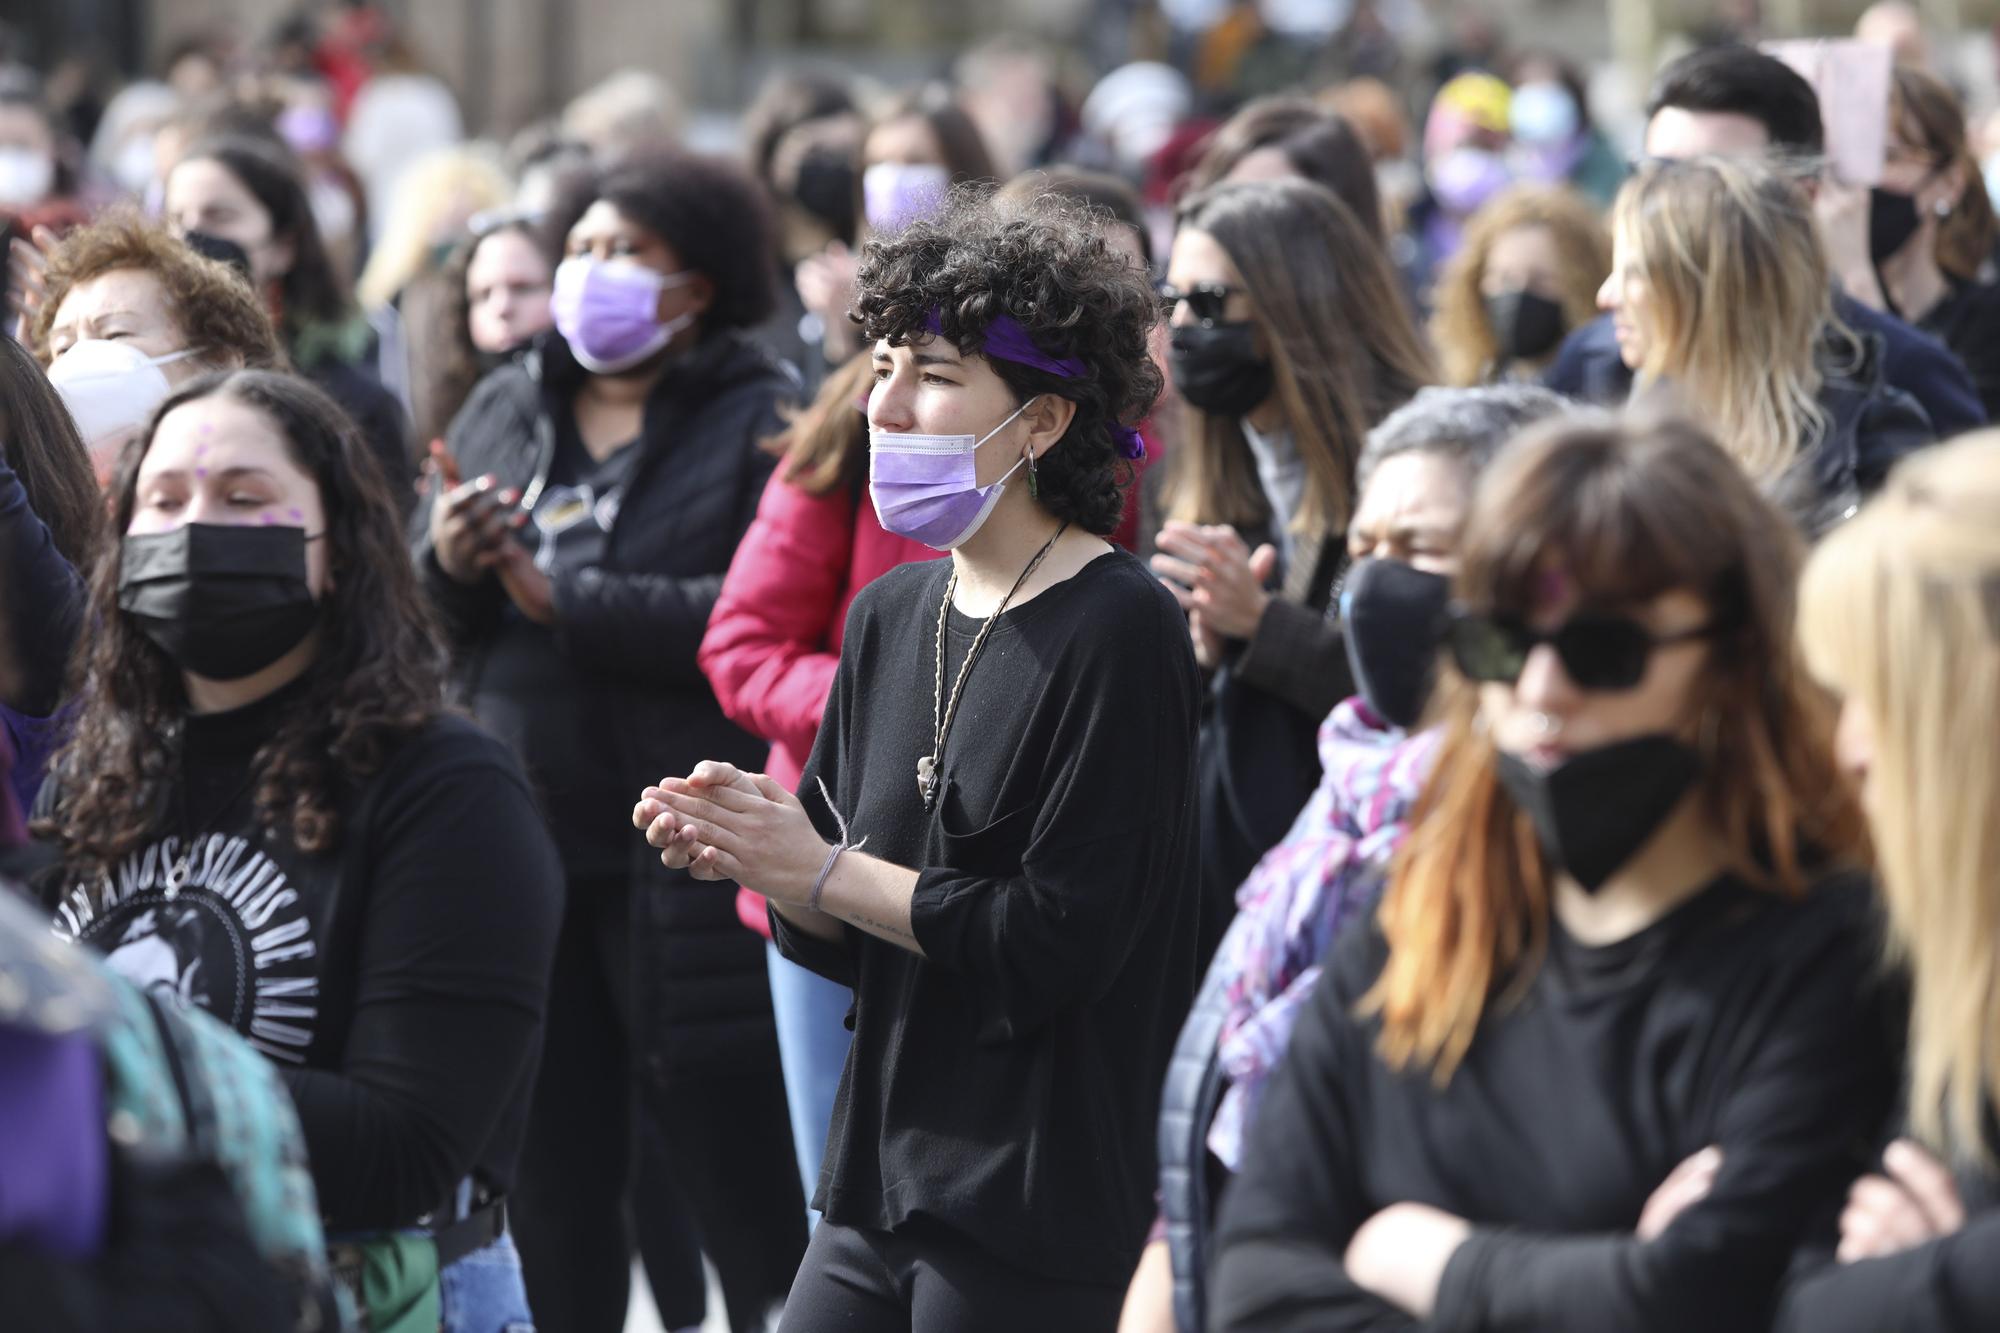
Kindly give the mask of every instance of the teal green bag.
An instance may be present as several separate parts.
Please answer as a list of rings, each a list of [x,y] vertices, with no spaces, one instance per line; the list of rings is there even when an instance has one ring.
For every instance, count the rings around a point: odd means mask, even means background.
[[[432,1235],[399,1231],[362,1240],[334,1241],[329,1247],[335,1271],[359,1305],[362,1326],[366,1333],[437,1333],[442,1323],[437,1245]]]

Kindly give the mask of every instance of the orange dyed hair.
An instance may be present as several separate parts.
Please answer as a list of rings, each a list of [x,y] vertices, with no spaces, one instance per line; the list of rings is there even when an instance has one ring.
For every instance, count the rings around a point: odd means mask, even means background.
[[[1832,760],[1833,705],[1805,671],[1793,638],[1795,585],[1802,552],[1793,527],[1760,497],[1739,466],[1696,426],[1678,422],[1637,423],[1602,418],[1558,424],[1509,445],[1483,478],[1463,535],[1457,597],[1470,609],[1526,618],[1536,611],[1539,574],[1558,560],[1593,609],[1631,608],[1675,589],[1697,593],[1723,628],[1685,708],[1704,757],[1701,794],[1736,873],[1758,888],[1798,895],[1818,869],[1867,860],[1866,823]],[[1360,1010],[1381,1017],[1379,1050],[1392,1067],[1427,1064],[1442,1085],[1463,1059],[1495,991],[1525,984],[1538,968],[1548,929],[1551,882],[1528,819],[1496,781],[1494,747],[1478,723],[1478,691],[1447,664],[1440,676],[1445,735],[1379,912],[1390,956]]]

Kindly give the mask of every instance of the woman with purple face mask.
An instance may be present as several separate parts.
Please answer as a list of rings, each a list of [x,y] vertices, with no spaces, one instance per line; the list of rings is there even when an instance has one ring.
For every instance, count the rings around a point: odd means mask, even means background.
[[[733,164],[670,152],[639,156],[573,183],[548,214],[555,327],[480,382],[434,452],[437,480],[419,565],[455,644],[460,691],[475,715],[516,746],[540,791],[568,879],[568,908],[558,941],[545,1057],[522,1159],[516,1215],[532,1304],[543,1325],[588,1333],[621,1329],[629,1280],[628,1192],[655,1298],[668,1329],[702,1322],[704,1294],[696,1233],[720,1273],[734,1328],[754,1328],[787,1289],[805,1242],[805,1211],[792,1153],[762,942],[736,924],[732,889],[666,871],[625,822],[633,793],[663,770],[717,756],[756,768],[765,746],[726,720],[695,659],[710,612],[775,460],[757,444],[778,431],[791,380],[747,335],[773,308],[773,233],[763,191]],[[633,1070],[644,1070],[636,1125],[629,1116]]]
[[[884,530],[950,553],[950,559],[902,565],[865,587],[851,606],[833,687],[798,794],[729,762],[708,761],[643,791],[633,817],[668,864],[767,896],[777,945],[787,958],[854,989],[853,1038],[814,1203],[823,1213],[784,1313],[783,1331],[1112,1329],[1152,1211],[1153,1117],[1166,1057],[1193,982],[1196,918],[1193,795],[1199,681],[1184,621],[1171,597],[1133,556],[1110,545],[1139,446],[1133,430],[1163,386],[1147,348],[1158,305],[1149,285],[1083,209],[1053,195],[1018,204],[960,190],[942,215],[870,244],[856,310],[872,349],[869,492]]]
[[[890,234],[940,211],[951,187],[997,178],[990,154],[975,123],[945,88],[933,84],[897,100],[871,127],[863,144],[858,205],[859,235]],[[822,253],[800,264],[795,278],[810,319],[816,319],[827,364],[839,365],[859,350],[847,313],[855,298],[857,256],[837,239]]]

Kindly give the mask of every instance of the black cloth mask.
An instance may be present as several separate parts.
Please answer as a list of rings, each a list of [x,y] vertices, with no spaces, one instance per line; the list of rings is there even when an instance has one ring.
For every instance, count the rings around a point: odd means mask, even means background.
[[[1577,754],[1544,773],[1511,754],[1499,754],[1497,775],[1503,788],[1529,816],[1550,869],[1569,873],[1587,893],[1594,893],[1649,840],[1691,787],[1703,766],[1698,752],[1674,737],[1656,734],[1619,742]]]
[[[1248,321],[1207,325],[1187,325],[1170,328],[1169,363],[1175,386],[1190,405],[1212,415],[1239,419],[1269,399],[1274,383],[1273,367],[1255,351],[1255,327]]]
[[[1557,347],[1568,330],[1565,316],[1560,304],[1527,289],[1518,289],[1486,297],[1484,301],[1487,318],[1498,345],[1501,363],[1539,360]]]
[[[1890,191],[1877,186],[1870,189],[1869,243],[1871,260],[1879,265],[1903,249],[1919,228],[1921,220],[1914,196]]]
[[[851,156],[828,148],[814,148],[800,160],[792,194],[799,205],[829,228],[837,238],[852,243],[857,212],[858,185],[856,168]]]
[[[1346,654],[1356,685],[1369,708],[1385,721],[1407,730],[1417,723],[1431,692],[1443,621],[1450,597],[1449,579],[1393,559],[1365,559],[1355,563],[1346,576],[1341,598]]]
[[[307,581],[306,534],[302,528],[287,526],[253,527],[191,523],[167,532],[123,537],[118,595],[119,605],[182,670],[217,681],[241,679],[269,666],[301,643],[317,622],[320,611]]]

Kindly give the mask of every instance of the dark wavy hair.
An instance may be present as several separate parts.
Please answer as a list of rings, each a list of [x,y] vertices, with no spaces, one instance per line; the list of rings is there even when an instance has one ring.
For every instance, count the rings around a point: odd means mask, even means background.
[[[13,339],[0,335],[0,455],[18,476],[33,513],[44,523],[58,552],[79,571],[87,571],[97,552],[104,526],[103,505],[87,450],[64,404],[33,355]]]
[[[235,177],[271,217],[273,240],[291,244],[293,262],[280,281],[282,333],[290,346],[309,325],[339,324],[355,314],[347,289],[333,266],[312,211],[302,164],[283,143],[243,133],[211,138],[193,146],[181,161],[214,161]]]
[[[320,650],[302,679],[303,694],[257,754],[254,798],[259,822],[316,856],[339,845],[341,803],[354,785],[379,771],[397,745],[444,710],[445,655],[401,537],[397,508],[378,464],[345,415],[322,391],[300,377],[245,369],[199,379],[170,397],[157,412],[141,446],[127,452],[112,496],[115,531],[125,532],[133,515],[139,468],[162,418],[181,405],[216,397],[233,399],[266,415],[295,463],[317,482],[324,506],[332,583],[321,603]],[[89,622],[97,627],[79,667],[78,693],[83,702],[72,738],[52,763],[60,798],[35,831],[59,843],[71,872],[102,875],[152,833],[176,779],[187,703],[180,671],[118,605],[120,546],[110,543],[93,570]]]
[[[653,147],[628,154],[606,169],[579,176],[566,184],[548,215],[543,243],[553,265],[560,262],[567,236],[591,205],[601,200],[666,242],[688,269],[701,273],[714,285],[714,298],[701,320],[702,332],[758,326],[776,309],[777,234],[767,193],[742,167],[727,159]]]
[[[1080,359],[1088,370],[1072,379],[1001,358],[986,362],[1022,402],[1045,393],[1071,400],[1077,410],[1062,440],[1038,463],[1040,504],[1051,514],[1102,536],[1114,531],[1134,471],[1111,440],[1112,427],[1135,424],[1150,411],[1164,384],[1146,341],[1160,311],[1148,280],[1103,239],[1108,215],[1053,194],[1020,201],[996,199],[979,186],[954,188],[941,215],[868,243],[860,266],[854,318],[866,341],[898,345],[925,337],[934,312],[944,337],[966,355],[982,353],[986,329],[1001,314],[1018,321],[1039,349],[1052,357]]]

